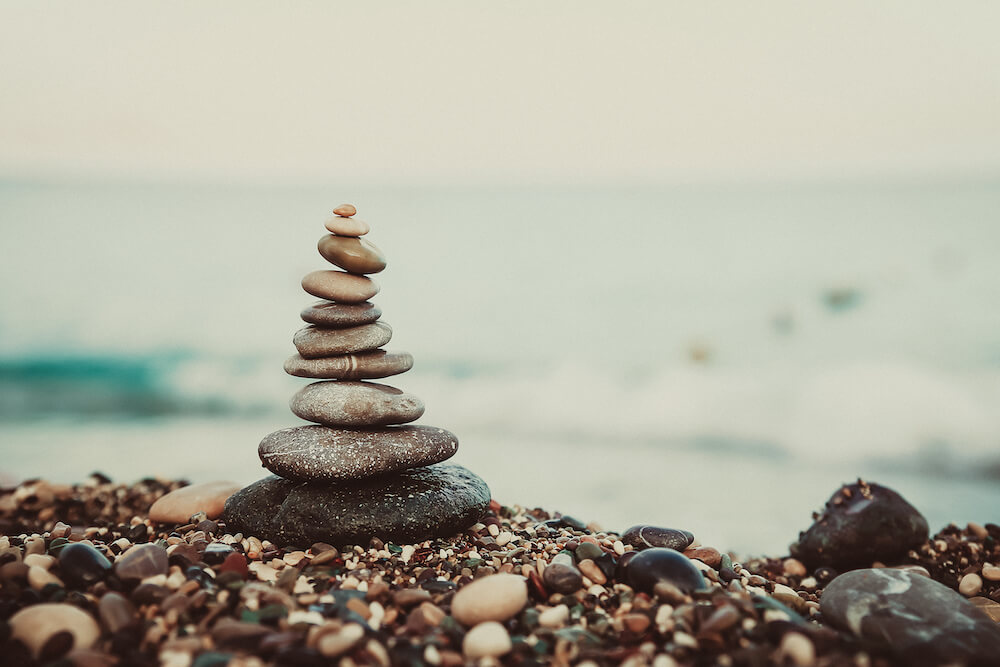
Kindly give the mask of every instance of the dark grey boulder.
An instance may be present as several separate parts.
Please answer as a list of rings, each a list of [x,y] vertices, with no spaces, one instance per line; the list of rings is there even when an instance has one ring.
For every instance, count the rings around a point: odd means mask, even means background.
[[[463,467],[449,464],[412,469],[393,475],[355,482],[331,483],[298,482],[270,476],[238,491],[227,500],[223,516],[230,532],[238,531],[284,545],[307,545],[317,542],[336,544],[367,544],[372,537],[398,542],[413,542],[460,533],[486,514],[490,499],[490,490],[483,480]]]
[[[968,666],[1000,664],[1000,627],[957,592],[925,576],[901,570],[880,568],[856,570],[839,576],[826,587],[821,598],[821,611],[824,619],[833,626],[888,649],[900,659],[900,663],[914,666],[952,664],[960,664]]]

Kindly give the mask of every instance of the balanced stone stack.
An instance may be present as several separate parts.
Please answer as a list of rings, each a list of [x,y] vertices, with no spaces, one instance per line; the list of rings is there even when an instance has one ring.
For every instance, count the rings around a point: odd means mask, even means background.
[[[413,366],[411,354],[381,349],[391,340],[392,328],[382,320],[379,307],[368,301],[380,288],[369,276],[386,268],[383,252],[363,238],[370,225],[354,217],[355,207],[346,205],[336,208],[317,247],[322,257],[342,270],[317,270],[303,277],[302,288],[322,300],[300,312],[306,324],[292,339],[298,352],[284,363],[288,374],[316,380],[294,395],[290,403],[292,413],[315,424],[282,429],[265,437],[258,448],[263,466],[275,474],[238,491],[227,500],[224,516],[231,530],[237,530],[283,544],[367,544],[372,537],[393,541],[416,541],[458,533],[476,522],[487,510],[491,494],[482,479],[461,466],[440,463],[455,454],[459,443],[453,434],[438,427],[406,425],[420,418],[425,408],[419,397],[371,380],[404,373]]]

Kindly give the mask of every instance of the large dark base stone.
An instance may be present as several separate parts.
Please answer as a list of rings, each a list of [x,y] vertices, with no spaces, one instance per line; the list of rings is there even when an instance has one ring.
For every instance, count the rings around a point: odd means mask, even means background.
[[[242,489],[227,500],[223,516],[230,532],[238,531],[283,545],[291,544],[305,546],[318,542],[367,545],[372,537],[395,542],[415,542],[459,533],[478,521],[487,511],[490,500],[490,490],[481,478],[463,467],[449,463],[408,470],[398,474],[358,482],[326,483],[297,482],[274,476],[267,477]]]

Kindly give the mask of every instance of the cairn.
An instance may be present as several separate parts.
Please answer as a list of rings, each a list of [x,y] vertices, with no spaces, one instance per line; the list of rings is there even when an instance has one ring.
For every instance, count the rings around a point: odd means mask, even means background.
[[[356,207],[343,204],[325,224],[328,231],[317,244],[320,255],[340,270],[317,270],[303,277],[302,289],[321,300],[300,312],[307,325],[292,338],[298,353],[285,362],[286,373],[315,380],[296,393],[289,402],[293,414],[314,424],[286,428],[265,436],[258,449],[263,466],[274,474],[235,493],[226,503],[224,516],[231,529],[286,544],[367,544],[372,537],[393,541],[418,541],[458,533],[477,521],[486,512],[491,493],[483,480],[461,466],[441,463],[455,454],[459,440],[445,428],[409,424],[423,416],[424,404],[418,397],[373,380],[405,373],[414,365],[410,353],[382,350],[392,337],[392,328],[381,319],[381,309],[369,301],[380,289],[369,276],[387,268],[384,253],[364,237],[370,230],[369,225],[356,217]]]

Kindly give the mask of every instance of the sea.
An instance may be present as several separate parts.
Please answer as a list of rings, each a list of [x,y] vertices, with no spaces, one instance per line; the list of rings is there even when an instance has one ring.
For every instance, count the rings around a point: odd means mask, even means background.
[[[368,236],[389,258],[375,300],[394,333],[388,348],[413,353],[413,371],[384,381],[421,397],[428,409],[419,422],[450,429],[462,442],[455,460],[483,476],[499,502],[564,512],[614,531],[642,522],[692,530],[701,542],[744,554],[781,555],[840,484],[862,478],[893,487],[924,513],[933,529],[955,522],[1000,522],[1000,180],[645,187],[304,187],[10,179],[0,182],[0,474],[3,484],[36,477],[71,483],[97,471],[125,483],[149,476],[248,483],[265,475],[255,452],[260,439],[273,430],[304,423],[288,411],[288,398],[306,382],[281,371],[303,308],[314,300],[299,289],[300,276],[326,265],[314,249],[332,207],[350,201],[373,228]]]

